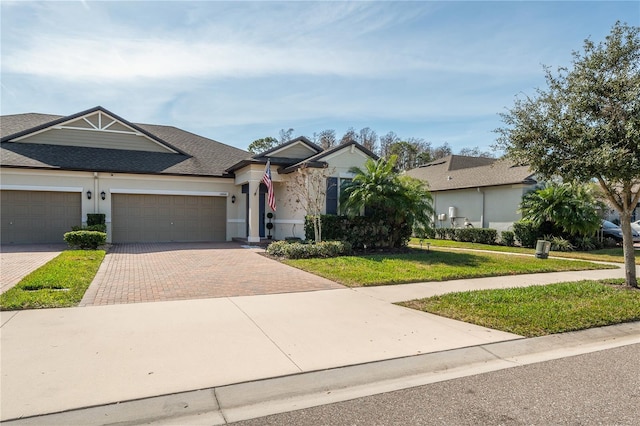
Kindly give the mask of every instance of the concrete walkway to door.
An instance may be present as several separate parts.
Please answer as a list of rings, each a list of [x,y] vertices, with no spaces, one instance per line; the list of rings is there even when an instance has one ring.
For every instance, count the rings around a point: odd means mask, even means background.
[[[345,288],[340,285],[328,280],[279,263],[261,255],[265,249],[245,247],[237,243],[139,243],[135,244],[116,244],[111,247],[93,282],[79,306],[148,302],[271,294]]]

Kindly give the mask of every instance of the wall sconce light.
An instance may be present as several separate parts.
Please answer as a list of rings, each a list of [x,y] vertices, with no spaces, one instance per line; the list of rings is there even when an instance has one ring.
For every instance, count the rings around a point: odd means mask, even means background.
[[[101,199],[104,200],[106,199],[106,195],[105,191],[102,191],[100,195],[101,195]]]
[[[89,189],[86,194],[87,194],[87,199],[89,199],[89,201],[92,197],[92,193]]]
[[[234,195],[232,195],[231,200],[232,203],[235,203],[236,199],[236,196]]]

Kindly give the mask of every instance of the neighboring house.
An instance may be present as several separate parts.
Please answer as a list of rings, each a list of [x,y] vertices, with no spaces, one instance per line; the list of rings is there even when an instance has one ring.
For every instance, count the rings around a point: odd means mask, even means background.
[[[499,231],[511,229],[513,222],[522,218],[518,211],[523,194],[536,188],[537,181],[528,167],[516,166],[506,161],[488,158],[451,155],[408,171],[407,175],[426,181],[432,194],[436,214],[435,227],[464,227],[467,223],[474,227],[495,229]]]
[[[272,232],[273,238],[304,237],[304,213],[287,202],[291,197],[285,189],[292,172],[302,165],[327,168],[335,180],[350,178],[348,169],[353,166],[361,167],[373,154],[355,142],[324,151],[305,138],[298,138],[251,158],[248,152],[174,127],[131,123],[100,106],[68,116],[29,114],[0,116],[1,139],[0,150],[0,243],[53,243],[62,241],[62,234],[86,222],[88,213],[102,213],[106,215],[108,242],[228,241],[239,237],[255,243],[267,234],[265,216],[270,210],[265,202],[266,190],[262,182],[266,163],[269,158],[277,205]],[[335,208],[334,198],[328,197],[329,211]]]

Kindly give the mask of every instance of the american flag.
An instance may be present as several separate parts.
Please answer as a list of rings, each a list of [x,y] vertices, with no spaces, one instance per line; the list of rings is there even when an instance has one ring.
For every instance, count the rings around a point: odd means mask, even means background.
[[[276,204],[274,190],[272,181],[271,177],[270,164],[270,160],[268,160],[266,166],[264,174],[262,181],[266,186],[268,190],[267,198],[269,207],[275,212],[276,210]]]

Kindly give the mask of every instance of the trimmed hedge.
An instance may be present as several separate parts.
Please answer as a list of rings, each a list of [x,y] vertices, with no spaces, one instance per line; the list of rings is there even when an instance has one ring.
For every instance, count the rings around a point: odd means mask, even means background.
[[[64,234],[64,241],[71,247],[78,247],[84,249],[96,249],[97,247],[106,243],[106,233],[102,232],[94,231],[81,230],[77,231],[68,232]]]
[[[510,246],[511,247],[515,245],[515,233],[512,231],[502,231],[501,234],[501,243],[506,246]]]
[[[72,231],[94,231],[106,233],[106,224],[97,224],[95,225],[91,225],[84,227],[76,226],[72,227]]]
[[[368,249],[385,248],[389,248],[392,240],[400,240],[403,246],[407,246],[411,237],[412,231],[408,225],[397,227],[392,229],[383,219],[364,216],[356,216],[350,219],[348,216],[328,215],[321,215],[322,235],[322,240],[348,241],[352,247],[358,249],[366,247]],[[313,223],[310,216],[305,217],[305,236],[307,240],[314,240],[314,232]]]
[[[443,239],[448,239],[463,242],[470,242],[484,244],[496,244],[497,236],[497,230],[485,228],[438,228],[434,230],[436,238]]]
[[[284,241],[277,241],[268,246],[266,252],[272,256],[293,259],[318,258],[324,258],[335,257],[343,255],[347,255],[351,253],[351,246],[348,242],[338,241],[325,241],[318,243],[309,244],[305,243]]]
[[[543,236],[540,229],[528,221],[518,221],[513,224],[513,228],[515,237],[522,247],[534,248],[538,239]]]
[[[88,214],[87,215],[87,227],[90,227],[96,225],[105,225],[106,227],[106,214],[98,213],[90,213]]]

